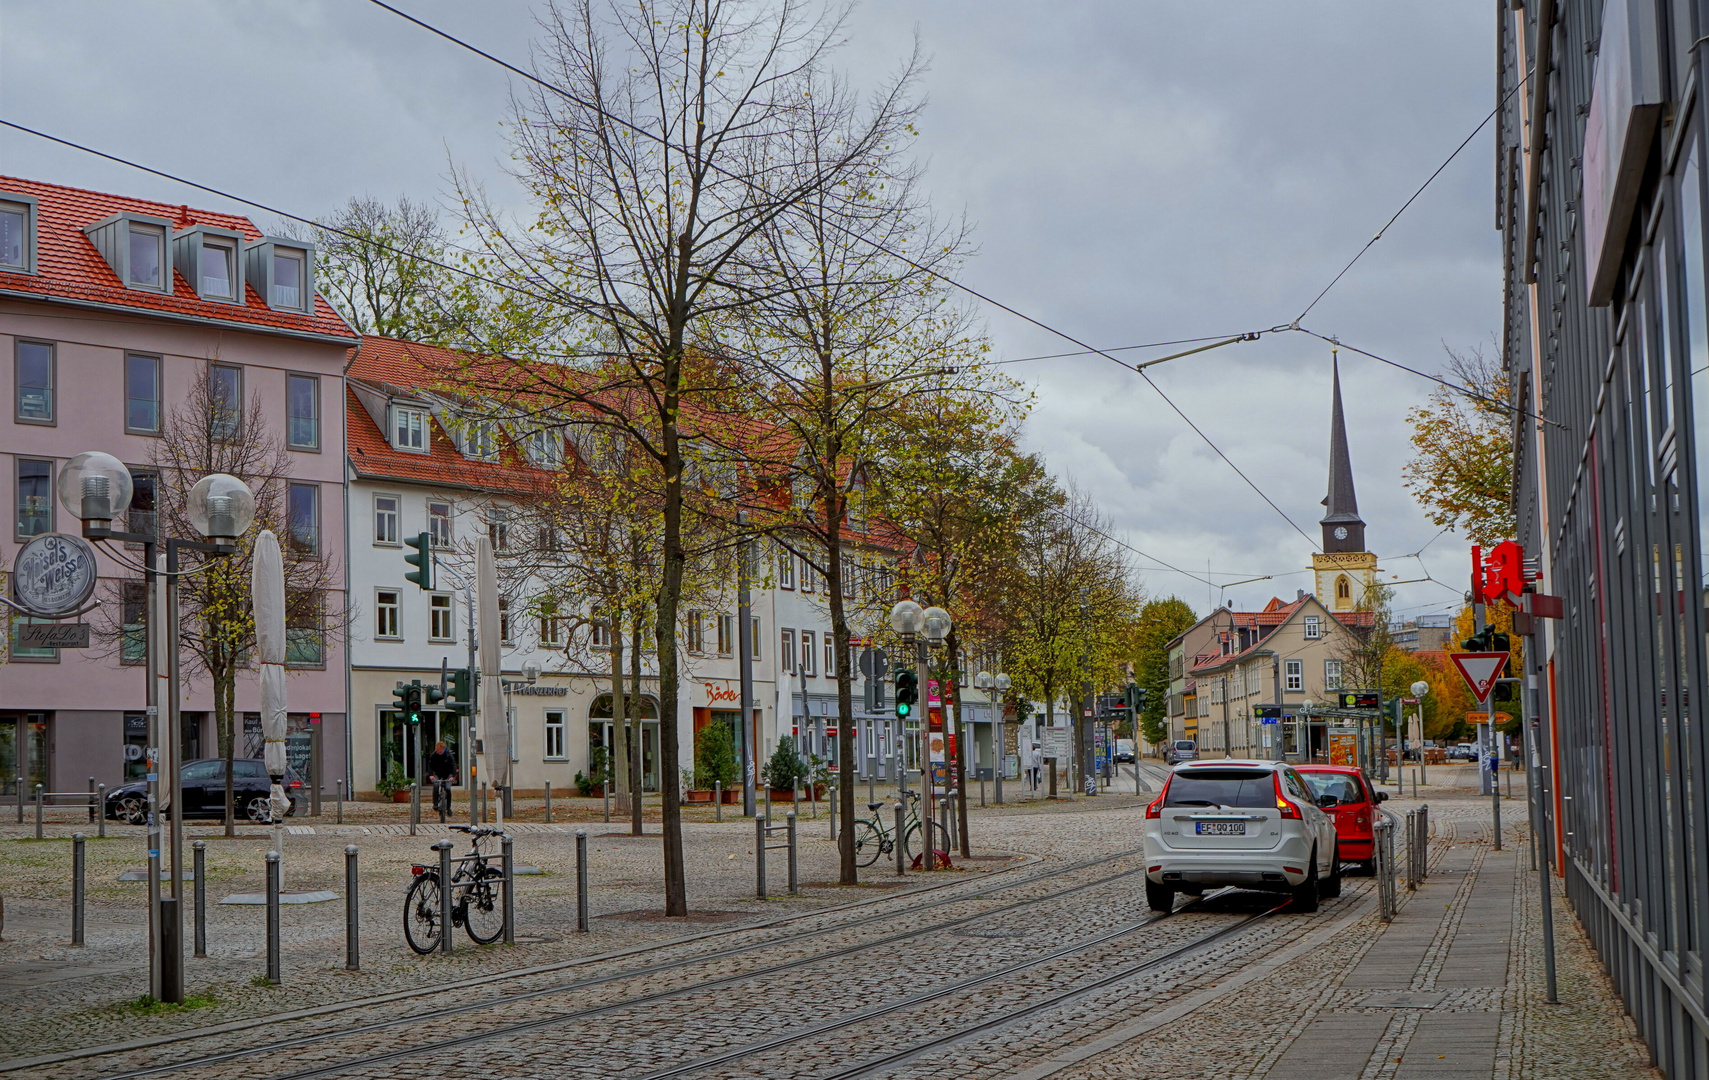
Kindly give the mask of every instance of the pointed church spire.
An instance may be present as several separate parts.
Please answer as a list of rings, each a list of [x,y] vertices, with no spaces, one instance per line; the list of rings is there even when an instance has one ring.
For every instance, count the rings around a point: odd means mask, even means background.
[[[1328,512],[1321,520],[1324,553],[1365,551],[1364,524],[1358,515],[1344,416],[1337,355],[1332,351],[1333,384],[1329,484],[1327,497],[1322,501]]]

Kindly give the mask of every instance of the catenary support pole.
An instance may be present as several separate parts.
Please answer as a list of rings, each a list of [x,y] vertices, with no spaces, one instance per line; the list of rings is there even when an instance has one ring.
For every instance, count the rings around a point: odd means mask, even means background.
[[[576,830],[577,931],[586,933],[590,930],[588,865],[588,840],[586,830]]]
[[[346,892],[346,970],[360,971],[359,920],[359,898],[358,847],[354,844],[345,846]]]
[[[194,883],[193,887],[194,903],[194,930],[193,955],[197,958],[207,957],[206,926],[206,900],[205,869],[206,841],[198,839],[192,843],[192,860]]]
[[[72,916],[71,945],[75,947],[83,947],[85,924],[84,916],[85,900],[85,836],[82,832],[73,833],[72,884]]]
[[[277,851],[269,851],[266,856],[266,981],[272,985],[280,985],[282,981],[280,945],[281,930],[280,907],[281,878],[280,855]]]

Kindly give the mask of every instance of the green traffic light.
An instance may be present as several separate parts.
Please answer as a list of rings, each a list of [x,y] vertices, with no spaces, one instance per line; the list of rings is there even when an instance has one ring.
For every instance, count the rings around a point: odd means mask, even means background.
[[[423,591],[431,591],[436,588],[431,534],[424,532],[412,537],[405,537],[404,545],[416,550],[412,553],[405,555],[405,561],[418,569],[405,574],[405,579],[417,584]]]

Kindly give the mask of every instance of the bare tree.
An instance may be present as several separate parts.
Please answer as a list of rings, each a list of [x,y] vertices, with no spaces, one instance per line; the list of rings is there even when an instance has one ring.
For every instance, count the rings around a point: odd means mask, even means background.
[[[727,392],[736,375],[713,362],[719,320],[757,299],[749,257],[774,219],[817,189],[840,182],[869,158],[888,121],[882,110],[818,173],[793,169],[791,137],[815,106],[802,92],[804,75],[823,65],[839,31],[839,16],[810,17],[796,1],[676,0],[641,6],[593,0],[549,4],[541,17],[536,82],[516,101],[512,134],[519,180],[536,202],[533,222],[517,226],[494,210],[466,175],[457,182],[482,270],[512,283],[488,308],[472,345],[491,356],[524,351],[553,365],[470,364],[463,379],[499,401],[522,399],[525,414],[574,405],[578,420],[617,428],[639,447],[654,475],[637,479],[659,493],[662,570],[653,607],[660,688],[666,915],[687,914],[680,817],[677,630],[685,565],[691,556],[684,529],[700,498],[714,514],[720,489],[714,483],[694,492],[690,465],[715,438],[693,416],[697,402]],[[547,341],[563,355],[546,357]]]
[[[450,272],[435,264],[444,263],[447,247],[438,213],[433,207],[402,197],[392,206],[370,196],[354,197],[314,228],[289,221],[280,225],[282,234],[316,244],[316,286],[359,333],[441,342],[454,321],[438,306],[456,294],[448,286]]]

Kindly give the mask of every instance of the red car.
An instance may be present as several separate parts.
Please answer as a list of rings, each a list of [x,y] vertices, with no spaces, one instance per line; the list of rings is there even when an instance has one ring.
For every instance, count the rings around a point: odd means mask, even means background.
[[[1341,861],[1356,863],[1364,875],[1374,873],[1373,822],[1377,804],[1387,799],[1387,793],[1373,789],[1361,770],[1355,767],[1323,765],[1299,765],[1297,769],[1322,805],[1325,797],[1334,798],[1335,804],[1323,808],[1334,818]]]

